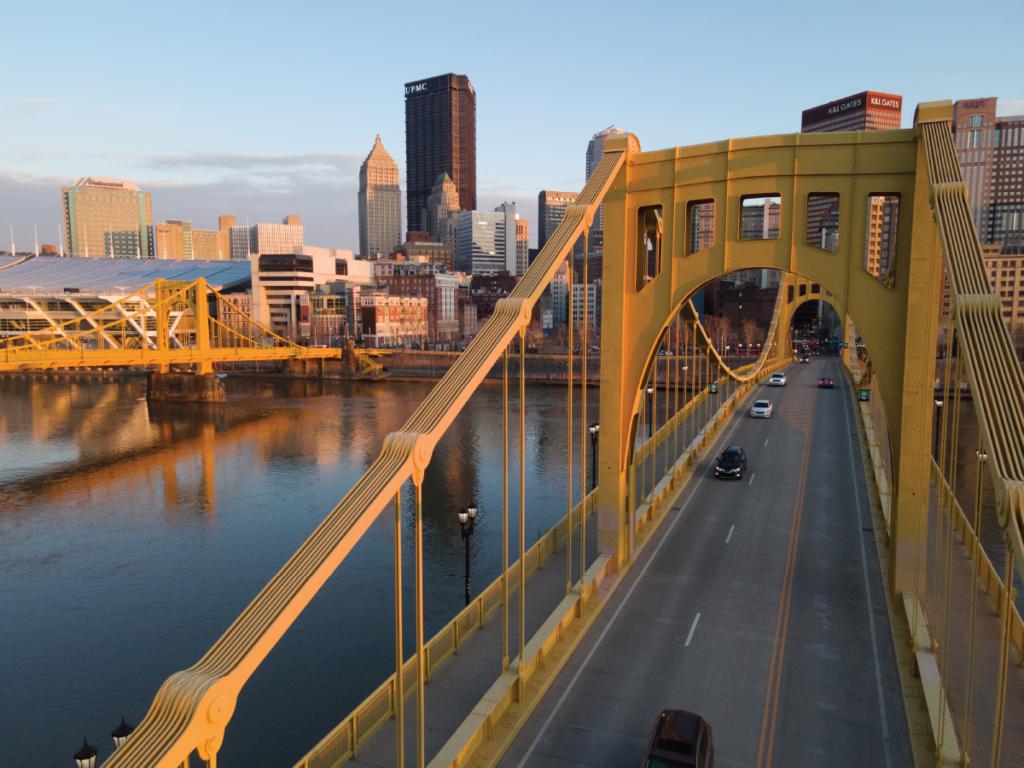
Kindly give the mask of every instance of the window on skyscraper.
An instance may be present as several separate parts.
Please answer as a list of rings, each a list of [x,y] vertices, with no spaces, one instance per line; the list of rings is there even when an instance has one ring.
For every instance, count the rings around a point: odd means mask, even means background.
[[[761,240],[778,239],[780,235],[781,211],[781,196],[776,194],[744,196],[741,200],[740,240]]]
[[[711,248],[714,244],[715,204],[713,200],[691,202],[688,206],[687,217],[688,247],[688,254],[693,254]]]
[[[807,206],[806,244],[831,252],[835,252],[838,247],[838,241],[840,206],[840,198],[837,193],[808,194]]]

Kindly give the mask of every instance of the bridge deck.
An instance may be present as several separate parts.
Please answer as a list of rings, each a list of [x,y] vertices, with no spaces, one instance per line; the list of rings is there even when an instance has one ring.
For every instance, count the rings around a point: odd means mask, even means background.
[[[711,478],[713,451],[697,466],[701,477],[688,487],[665,522],[662,537],[646,549],[502,761],[502,766],[636,765],[659,710],[678,707],[700,712],[714,727],[717,765],[909,766],[912,760],[877,559],[873,543],[854,417],[848,385],[835,358],[823,358],[809,365],[792,366],[786,389],[762,388],[753,395],[773,400],[777,412],[768,422],[739,417],[718,442],[743,445],[749,454],[750,468],[740,483]],[[837,381],[835,390],[817,390],[816,379],[824,373]]]

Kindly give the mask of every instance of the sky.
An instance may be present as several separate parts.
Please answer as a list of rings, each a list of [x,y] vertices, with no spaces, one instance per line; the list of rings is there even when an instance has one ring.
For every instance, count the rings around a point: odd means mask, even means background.
[[[611,125],[634,133],[645,150],[737,137],[798,132],[802,110],[866,90],[903,95],[903,127],[910,127],[918,102],[997,96],[1000,115],[1024,114],[1024,82],[1014,41],[1024,27],[1024,2],[997,0],[978,9],[978,38],[963,39],[964,3],[926,2],[600,2],[321,2],[105,2],[92,2],[8,3],[3,14],[7,45],[0,96],[0,237],[5,246],[12,226],[17,250],[32,250],[35,226],[41,243],[57,243],[61,214],[60,186],[89,175],[130,179],[152,194],[154,222],[184,218],[200,229],[217,229],[217,215],[233,214],[242,222],[278,222],[287,214],[301,215],[307,245],[358,250],[358,169],[378,135],[398,165],[405,188],[404,83],[449,72],[468,75],[477,94],[477,177],[479,210],[514,201],[536,238],[537,193],[542,189],[581,190],[585,180],[585,151],[591,135]]]

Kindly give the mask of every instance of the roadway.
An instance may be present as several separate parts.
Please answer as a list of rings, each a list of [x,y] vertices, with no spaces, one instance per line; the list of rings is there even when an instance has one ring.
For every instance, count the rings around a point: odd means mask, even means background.
[[[651,728],[662,708],[684,708],[700,713],[713,727],[717,766],[882,766],[900,768],[913,764],[864,481],[850,386],[836,357],[816,357],[811,364],[789,366],[786,388],[760,387],[746,402],[767,396],[775,405],[771,420],[751,419],[742,411],[697,466],[697,475],[679,499],[502,760],[503,768],[638,765]],[[713,470],[715,454],[733,443],[745,447],[749,466],[741,481],[715,480]],[[817,379],[824,374],[835,380],[835,390],[817,389]]]

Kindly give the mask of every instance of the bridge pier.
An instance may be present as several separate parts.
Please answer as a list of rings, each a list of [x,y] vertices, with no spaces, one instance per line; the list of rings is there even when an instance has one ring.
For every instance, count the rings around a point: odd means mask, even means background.
[[[282,375],[297,378],[324,378],[324,359],[286,359],[282,361]]]
[[[211,374],[202,374],[172,373],[152,371],[147,374],[147,401],[204,402],[224,402],[226,398],[223,380]]]

